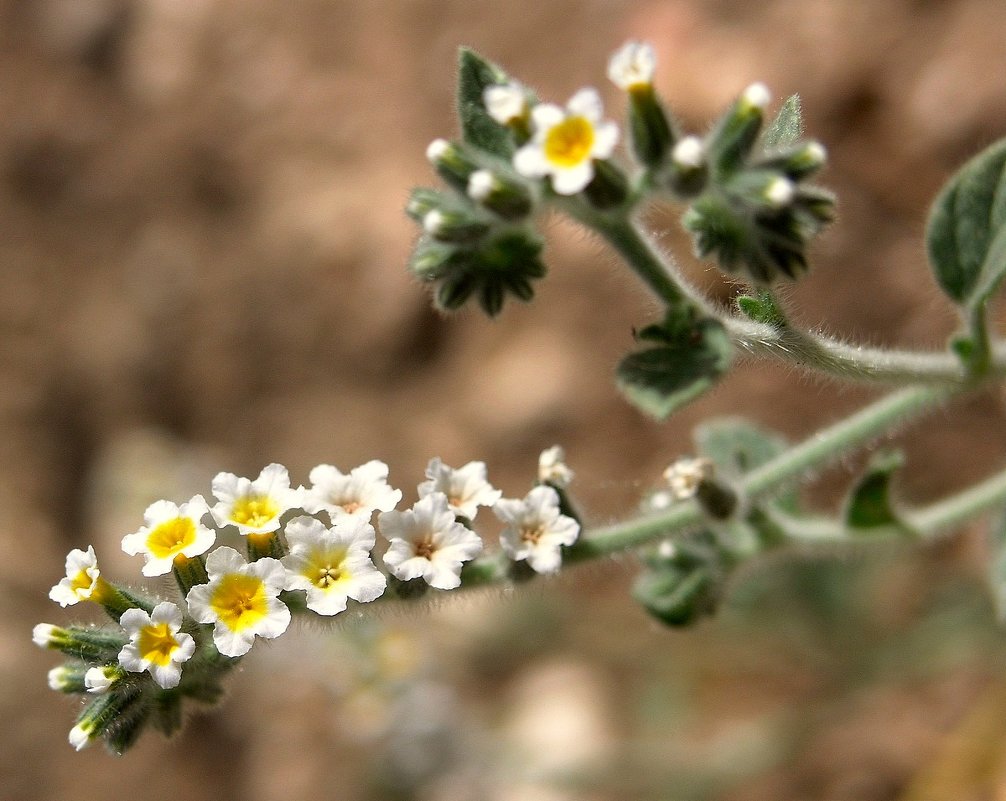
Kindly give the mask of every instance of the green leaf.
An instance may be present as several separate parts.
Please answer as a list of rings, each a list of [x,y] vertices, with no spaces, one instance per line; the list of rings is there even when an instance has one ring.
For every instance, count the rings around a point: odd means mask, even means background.
[[[761,428],[747,420],[736,416],[711,420],[696,427],[693,436],[698,452],[712,460],[718,469],[731,476],[740,476],[766,463],[784,451],[787,446],[786,440],[779,435]]]
[[[991,293],[1006,272],[1006,138],[998,142],[973,158],[945,185],[934,202],[927,225],[926,241],[929,257],[939,286],[957,303],[970,307],[983,302]]]
[[[736,303],[740,311],[752,321],[765,324],[773,328],[779,328],[785,325],[786,321],[782,312],[779,308],[772,293],[763,290],[754,295],[741,295],[736,298]]]
[[[662,342],[655,347],[630,354],[619,365],[616,372],[616,381],[623,394],[641,410],[659,419],[663,419],[709,389],[728,368],[732,357],[732,347],[729,336],[721,323],[711,318],[692,320],[690,325],[682,326],[677,316],[672,320],[670,316],[664,328],[649,326],[646,330],[646,340]]]
[[[998,618],[1001,623],[1006,623],[1006,510],[1004,510],[992,521],[989,542],[990,553],[988,578]]]
[[[701,531],[686,539],[650,549],[640,555],[647,568],[637,577],[632,590],[633,598],[651,614],[666,625],[678,627],[695,623],[700,617],[714,612],[721,598],[727,571],[718,549],[715,536],[710,531]]]
[[[776,116],[766,129],[762,137],[762,147],[767,150],[779,149],[793,144],[799,139],[803,132],[803,126],[801,102],[798,94],[793,94],[785,100]]]
[[[508,75],[498,66],[486,60],[470,49],[460,48],[459,55],[457,106],[464,141],[481,149],[508,159],[512,155],[514,148],[509,131],[490,117],[484,106],[483,93],[487,87],[509,83]]]
[[[854,532],[860,533],[892,528],[902,531],[907,531],[907,527],[897,512],[891,499],[890,484],[893,473],[903,465],[903,454],[895,451],[882,451],[872,457],[864,473],[856,482],[847,501],[844,516],[846,525]]]

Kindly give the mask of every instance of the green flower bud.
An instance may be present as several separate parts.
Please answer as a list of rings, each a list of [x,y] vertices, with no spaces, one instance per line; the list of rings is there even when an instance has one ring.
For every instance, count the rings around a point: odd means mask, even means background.
[[[118,653],[128,640],[121,633],[95,627],[60,627],[43,623],[35,626],[33,633],[33,641],[41,647],[56,650],[69,656],[77,658],[85,662],[114,662],[117,658]]]
[[[469,178],[480,166],[468,148],[460,144],[450,142],[444,139],[435,139],[428,147],[426,153],[427,158],[444,181],[463,194],[467,189]]]
[[[633,84],[628,90],[629,102],[628,122],[632,151],[642,165],[652,168],[659,166],[665,159],[669,151],[674,145],[676,137],[664,108],[651,83]]]
[[[707,150],[712,164],[717,173],[722,174],[730,173],[742,166],[751,153],[756,142],[763,123],[763,112],[770,99],[770,94],[763,84],[757,83],[748,87],[719,121],[707,139]]]
[[[132,687],[123,692],[108,693],[100,696],[87,705],[78,717],[77,723],[70,732],[69,742],[79,751],[101,736],[123,715],[139,704],[141,697],[139,690]]]
[[[489,170],[481,169],[471,173],[467,188],[468,196],[503,219],[510,220],[519,220],[528,216],[534,207],[530,192],[524,184],[508,179]]]
[[[433,209],[427,213],[423,219],[423,229],[432,237],[443,242],[454,243],[472,243],[482,238],[490,229],[490,224],[462,211],[453,211],[442,209]]]
[[[827,156],[825,148],[819,143],[815,141],[807,141],[782,151],[770,154],[754,163],[753,167],[781,173],[793,181],[798,181],[811,176],[826,164]]]
[[[668,187],[678,197],[684,199],[695,197],[706,188],[709,173],[704,144],[697,136],[686,136],[676,143],[671,152],[670,163],[666,172]]]
[[[608,160],[594,160],[594,177],[583,191],[588,201],[597,209],[604,210],[615,207],[625,202],[629,193],[629,182],[623,171],[612,162]]]
[[[86,692],[84,679],[86,668],[80,665],[67,664],[51,669],[48,674],[48,684],[51,690],[68,694],[78,694]]]

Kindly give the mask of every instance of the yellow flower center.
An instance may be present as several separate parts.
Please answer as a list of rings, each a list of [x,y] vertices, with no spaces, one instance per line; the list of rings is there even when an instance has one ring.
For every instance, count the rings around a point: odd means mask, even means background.
[[[546,136],[544,144],[544,155],[549,162],[561,168],[569,168],[577,166],[590,157],[594,142],[594,129],[590,121],[581,116],[572,116],[551,128]]]
[[[138,647],[141,657],[159,666],[166,666],[170,664],[173,653],[179,648],[179,644],[167,623],[148,625],[142,629],[138,642]]]
[[[335,504],[344,510],[347,514],[352,514],[364,505],[357,500],[350,498]]]
[[[266,495],[248,495],[236,501],[230,519],[239,524],[254,527],[261,527],[273,521],[279,513],[279,507],[272,498]]]
[[[263,582],[258,577],[239,574],[229,574],[224,577],[210,598],[210,606],[221,622],[229,629],[236,632],[254,625],[267,615],[268,607],[268,600]]]
[[[521,540],[526,543],[536,545],[544,533],[543,529],[539,525],[539,527],[521,529]]]
[[[165,558],[174,556],[196,541],[196,526],[190,518],[179,517],[160,524],[150,531],[147,538],[147,546],[150,553],[157,558]]]
[[[337,582],[348,580],[350,575],[343,565],[347,552],[343,549],[316,554],[303,574],[317,587],[323,590],[327,590],[333,587]]]
[[[80,570],[71,581],[71,589],[77,596],[83,598],[88,596],[93,589],[94,579],[88,574],[87,570]]]

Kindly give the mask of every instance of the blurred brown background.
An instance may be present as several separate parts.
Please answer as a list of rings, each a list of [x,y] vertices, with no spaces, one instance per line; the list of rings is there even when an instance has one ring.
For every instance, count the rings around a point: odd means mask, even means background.
[[[874,344],[939,348],[954,322],[925,268],[921,237],[928,201],[957,163],[1006,132],[1006,6],[999,0],[740,0],[488,2],[470,0],[0,0],[0,327],[0,543],[0,799],[383,799],[829,801],[961,801],[1006,798],[1006,652],[983,587],[981,529],[928,549],[883,548],[849,557],[780,559],[742,576],[721,616],[684,633],[658,629],[626,596],[635,568],[630,558],[583,569],[512,595],[499,591],[297,632],[252,650],[222,707],[194,718],[170,743],[151,733],[123,759],[66,745],[76,703],[47,690],[44,673],[58,661],[29,644],[33,623],[90,619],[58,610],[45,598],[69,549],[94,543],[106,571],[128,582],[140,568],[117,549],[150,500],[204,494],[218,469],[254,476],[270,460],[285,463],[298,483],[320,461],[346,468],[381,457],[410,502],[428,457],[488,461],[491,479],[510,496],[525,491],[542,447],[565,445],[579,492],[599,523],[626,513],[669,461],[689,450],[691,426],[715,414],[744,414],[798,438],[871,397],[771,365],[743,366],[720,387],[662,427],[644,419],[619,398],[609,377],[619,356],[656,307],[600,244],[553,220],[547,256],[552,272],[531,307],[509,306],[496,322],[471,312],[441,320],[403,268],[416,230],[400,211],[410,186],[433,181],[422,154],[432,137],[452,134],[455,47],[470,44],[557,102],[584,84],[600,85],[616,118],[622,106],[603,76],[608,55],[628,37],[649,39],[659,51],[659,85],[683,121],[700,131],[733,95],[755,79],[803,96],[809,132],[828,144],[832,161],[823,181],[839,192],[841,219],[817,244],[815,272],[791,294],[805,325]],[[956,403],[900,437],[910,456],[901,492],[919,500],[962,486],[1001,464],[1006,438],[1001,397],[991,394]],[[861,460],[853,458],[826,474],[814,497],[829,503]],[[739,290],[685,257],[691,277],[725,302]],[[684,257],[689,251],[672,209],[650,215]]]

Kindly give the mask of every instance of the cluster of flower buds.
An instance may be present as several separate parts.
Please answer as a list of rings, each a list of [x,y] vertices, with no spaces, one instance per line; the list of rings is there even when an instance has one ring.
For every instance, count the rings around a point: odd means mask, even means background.
[[[682,135],[665,110],[653,87],[656,59],[649,45],[631,41],[614,55],[609,64],[609,78],[629,95],[629,127],[632,149],[638,161],[649,171],[651,185],[668,190],[676,198],[691,203],[683,222],[692,234],[699,257],[714,255],[724,271],[743,272],[756,283],[769,283],[780,275],[794,278],[806,270],[806,244],[832,217],[834,201],[829,193],[804,183],[825,164],[825,150],[817,141],[798,142],[799,120],[797,107],[783,109],[793,117],[777,129],[763,133],[764,110],[771,97],[762,83],[749,86],[704,137]]]
[[[173,573],[181,596],[171,601],[113,584],[101,573],[93,547],[71,551],[66,560],[66,576],[51,589],[49,597],[65,608],[87,600],[103,607],[116,627],[36,625],[33,637],[38,646],[62,652],[69,660],[48,674],[53,690],[90,696],[68,738],[78,750],[101,737],[116,754],[126,750],[148,724],[168,735],[181,726],[183,698],[212,704],[222,695],[221,679],[259,638],[274,639],[286,632],[294,613],[333,616],[346,610],[350,602],[368,603],[388,594],[404,598],[432,588],[446,591],[463,585],[462,567],[482,554],[485,545],[472,526],[480,507],[490,507],[504,526],[498,537],[503,557],[536,573],[554,573],[561,567],[563,551],[579,538],[580,522],[563,513],[564,489],[571,475],[558,448],[543,453],[536,486],[522,499],[506,499],[488,483],[485,463],[473,461],[456,470],[434,457],[417,489],[418,501],[409,509],[397,510],[403,492],[388,485],[388,466],[375,459],[344,474],[332,465],[320,465],[309,471],[310,487],[292,487],[285,467],[271,463],[253,480],[223,472],[212,481],[213,507],[199,495],[180,505],[162,499],[147,507],[142,528],[121,540],[125,553],[144,557],[143,576],[157,577]],[[374,552],[379,531],[385,543],[378,567]]]
[[[646,191],[665,192],[689,205],[683,219],[700,257],[714,256],[725,271],[745,273],[756,284],[766,284],[783,275],[794,279],[806,270],[808,241],[833,217],[833,196],[805,182],[826,162],[824,148],[816,142],[799,142],[799,106],[787,104],[770,130],[762,132],[769,95],[763,84],[750,85],[705,136],[683,135],[653,87],[656,59],[650,45],[630,41],[610,58],[607,76],[628,95],[628,145],[639,170],[632,180],[612,158],[619,139],[618,126],[605,118],[599,93],[589,86],[576,92],[565,106],[538,101],[534,93],[470,51],[462,51],[458,104],[463,130],[462,141],[434,140],[426,154],[449,190],[416,189],[406,210],[424,228],[410,266],[421,279],[435,284],[438,307],[454,311],[474,296],[487,314],[498,314],[508,293],[527,302],[533,295],[532,282],[546,273],[539,256],[543,245],[528,220],[543,200],[578,196],[599,212],[626,215]]]

